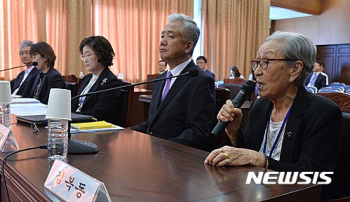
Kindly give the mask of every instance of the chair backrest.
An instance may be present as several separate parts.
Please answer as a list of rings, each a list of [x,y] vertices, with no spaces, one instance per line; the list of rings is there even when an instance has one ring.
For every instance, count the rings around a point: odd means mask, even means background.
[[[151,74],[147,75],[147,81],[155,79],[159,76],[158,72],[157,74]],[[146,84],[146,89],[151,90],[153,90],[155,83],[154,82]]]
[[[131,123],[132,119],[132,104],[134,92],[134,86],[130,86],[132,87],[128,87],[121,90],[120,100],[121,104],[119,105],[118,106],[118,112],[120,112],[123,114],[119,117],[122,117],[120,121],[119,119],[120,125],[120,126],[125,127],[129,127]],[[123,82],[122,80],[122,85],[129,85],[132,84],[124,81]]]
[[[240,78],[225,78],[224,81],[224,83],[237,84],[244,84],[247,80]]]
[[[305,89],[309,92],[313,93],[317,93],[317,88],[313,86],[305,86]]]
[[[213,128],[216,126],[217,122],[216,116],[222,107],[230,97],[230,92],[228,89],[224,88],[217,88],[215,94],[216,92],[216,99],[215,116],[212,129]],[[217,148],[224,146],[225,142],[225,137],[226,135],[224,131],[221,135],[220,133],[217,137],[212,134],[209,135],[209,140],[208,151],[211,151]]]
[[[337,104],[340,109],[345,112],[350,112],[350,95],[345,93],[335,92],[333,92],[325,93],[320,92],[316,94],[326,97],[330,99]]]
[[[228,83],[224,83],[223,87],[229,89],[230,91],[230,95],[229,99],[234,99],[241,89],[242,88],[242,84],[236,84]]]
[[[73,97],[77,95],[79,87],[80,87],[79,84],[79,79],[73,74],[69,74],[71,75],[64,75],[62,76],[64,81],[65,81],[66,85],[66,89],[70,90],[71,92],[71,96]]]
[[[339,155],[337,164],[335,168],[334,173],[331,184],[324,187],[324,197],[328,199],[342,198],[350,196],[350,139],[350,113],[346,112],[342,112],[343,117],[343,121],[341,131],[340,156]]]

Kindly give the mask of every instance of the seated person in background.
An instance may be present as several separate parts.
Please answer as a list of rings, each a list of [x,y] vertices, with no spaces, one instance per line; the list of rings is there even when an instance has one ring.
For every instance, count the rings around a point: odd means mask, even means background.
[[[201,69],[209,74],[214,80],[215,82],[215,74],[207,69],[207,59],[203,56],[199,56],[196,60],[196,62],[197,66],[201,68]]]
[[[339,151],[340,130],[342,121],[341,111],[335,103],[324,97],[307,92],[303,86],[306,76],[312,69],[315,62],[316,48],[310,39],[301,34],[286,32],[276,32],[267,38],[266,42],[262,45],[257,53],[257,59],[251,60],[261,99],[256,100],[249,111],[249,121],[244,130],[243,137],[238,135],[242,114],[241,110],[233,106],[231,101],[227,101],[217,115],[218,120],[230,123],[225,130],[233,146],[226,146],[212,151],[205,159],[205,163],[217,166],[239,166],[250,165],[262,167],[278,171],[334,171]]]
[[[168,63],[170,70],[165,74],[161,74],[158,78],[163,78],[184,73],[194,69],[198,71],[198,76],[195,77],[185,76],[169,79],[165,81],[156,82],[154,88],[149,110],[149,118],[143,123],[132,128],[134,130],[182,144],[201,149],[207,149],[208,145],[208,138],[215,119],[215,89],[213,79],[205,72],[195,65],[192,59],[193,51],[199,37],[200,31],[195,22],[189,17],[183,14],[175,13],[168,16],[169,21],[164,30],[162,30],[159,50],[161,58]]]
[[[26,65],[27,69],[23,71],[18,74],[17,78],[12,81],[11,82],[11,87],[12,95],[19,95],[24,98],[29,98],[30,96],[30,92],[33,85],[33,83],[36,77],[39,73],[39,70],[33,66],[32,65],[32,58],[30,54],[30,49],[32,45],[33,47],[33,42],[28,40],[25,40],[21,42],[20,47],[20,56],[22,63]]]
[[[79,48],[81,54],[81,58],[84,62],[87,71],[92,72],[83,77],[80,88],[78,91],[78,95],[86,94],[87,93],[111,88],[123,85],[111,71],[110,72],[109,66],[113,65],[113,58],[115,54],[110,42],[102,36],[92,36],[84,39],[81,42]],[[77,112],[82,114],[91,115],[99,120],[103,120],[117,125],[118,117],[122,114],[117,112],[118,101],[118,97],[120,94],[120,90],[114,90],[89,96],[85,96],[72,100],[72,112]]]
[[[61,74],[54,68],[56,57],[54,51],[50,45],[45,42],[39,42],[30,47],[30,54],[32,55],[33,61],[39,63],[36,67],[40,73],[36,77],[31,90],[30,96],[38,100],[43,104],[47,104],[48,102],[51,87],[52,88],[65,88],[66,86]]]
[[[324,63],[317,61],[316,60],[315,66],[313,70],[313,73],[311,74],[306,78],[305,85],[306,86],[316,87],[318,90],[329,85],[328,79],[328,75],[323,72],[324,70]]]
[[[244,79],[244,76],[240,73],[238,68],[236,66],[232,66],[230,70],[230,78],[240,78]]]
[[[161,74],[165,72],[166,70],[167,72],[167,64],[164,60],[160,60],[158,63],[159,74]]]

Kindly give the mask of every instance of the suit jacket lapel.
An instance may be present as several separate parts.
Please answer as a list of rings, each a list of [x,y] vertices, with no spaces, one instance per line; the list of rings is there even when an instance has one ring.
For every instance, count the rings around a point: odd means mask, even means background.
[[[302,115],[306,114],[307,108],[307,93],[304,87],[302,86],[303,87],[299,87],[297,95],[294,101],[293,102],[291,111],[289,116],[284,134],[284,137],[282,146],[282,150],[280,158],[281,161],[288,162],[290,163],[292,159],[292,156],[294,152],[294,147],[296,139],[296,134],[298,133],[301,122]],[[284,151],[289,151],[287,152],[282,152]]]
[[[24,76],[24,73],[26,72],[22,71],[18,76],[15,81],[14,88],[13,87],[14,90],[18,88]]]
[[[89,91],[89,92],[93,92],[101,89],[101,85],[103,81],[104,82],[103,80],[106,80],[106,82],[108,78],[106,77],[107,73],[107,69],[109,68],[105,68],[101,73],[97,80],[94,84]],[[88,102],[89,98],[90,100],[92,96],[86,96],[85,100],[84,98],[84,103]],[[87,80],[90,81],[91,77],[90,79]],[[92,78],[92,75],[91,76]]]
[[[161,97],[163,89],[158,89],[157,101],[157,105],[155,106],[159,106],[156,111],[154,118],[163,110],[172,99],[179,91],[188,80],[191,77],[187,76],[182,76],[184,77],[178,77],[171,87],[168,93],[162,102],[160,98]],[[187,72],[191,69],[194,64],[192,60],[183,70],[180,74]],[[164,80],[163,85],[158,85],[164,87],[165,83],[165,81]],[[154,120],[150,120],[150,124],[152,121]]]

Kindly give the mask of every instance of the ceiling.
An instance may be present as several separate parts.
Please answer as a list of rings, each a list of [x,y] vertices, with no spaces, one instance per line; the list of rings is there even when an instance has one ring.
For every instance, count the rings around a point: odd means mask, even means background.
[[[277,20],[286,19],[302,17],[308,17],[313,15],[309,14],[308,14],[300,12],[293,10],[282,8],[280,7],[270,6],[270,20]]]

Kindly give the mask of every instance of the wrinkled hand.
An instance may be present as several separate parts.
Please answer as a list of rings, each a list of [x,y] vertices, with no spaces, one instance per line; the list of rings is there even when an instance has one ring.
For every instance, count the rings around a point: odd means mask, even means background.
[[[253,150],[232,147],[228,146],[224,146],[224,147],[214,150],[208,155],[204,162],[206,164],[210,164],[216,166],[241,166],[246,165],[263,166],[264,162],[264,155],[261,153],[257,152]]]
[[[237,145],[236,144],[236,138],[238,131],[239,130],[242,118],[242,113],[241,109],[237,108],[234,108],[234,107],[231,100],[227,100],[226,102],[221,109],[218,114],[217,117],[218,120],[224,122],[228,122],[229,120],[229,123],[225,130],[227,132],[226,133],[230,139],[233,146]]]

